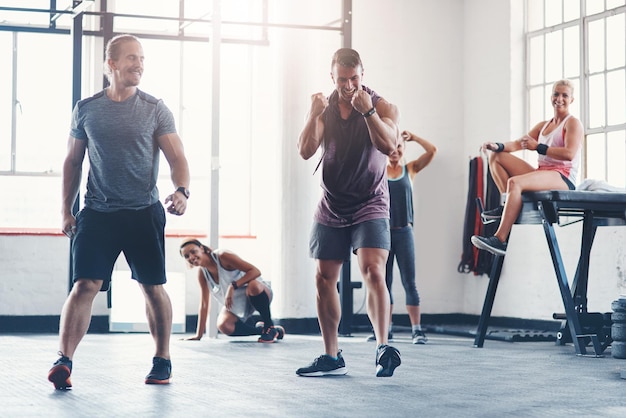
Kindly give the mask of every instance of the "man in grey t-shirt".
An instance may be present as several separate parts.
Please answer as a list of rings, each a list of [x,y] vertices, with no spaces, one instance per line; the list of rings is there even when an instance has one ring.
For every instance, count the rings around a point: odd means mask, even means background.
[[[110,40],[106,48],[105,70],[110,83],[109,87],[89,98],[78,102],[74,108],[67,154],[63,167],[62,231],[72,240],[73,270],[74,285],[63,307],[60,322],[60,357],[49,371],[48,378],[58,390],[71,388],[72,357],[89,326],[93,301],[99,290],[108,290],[114,265],[122,250],[131,269],[132,278],[138,282],[145,296],[148,324],[156,346],[152,368],[144,381],[148,384],[168,384],[171,373],[171,365],[169,347],[172,318],[171,302],[163,286],[166,281],[164,243],[165,212],[156,187],[160,151],[164,154],[170,166],[174,192],[166,197],[167,212],[180,216],[186,212],[190,175],[181,140],[176,131],[173,115],[163,102],[137,89],[143,73],[143,49],[138,39],[131,35],[119,35]],[[72,207],[78,194],[84,157],[87,150],[90,164],[84,208],[74,217]]]

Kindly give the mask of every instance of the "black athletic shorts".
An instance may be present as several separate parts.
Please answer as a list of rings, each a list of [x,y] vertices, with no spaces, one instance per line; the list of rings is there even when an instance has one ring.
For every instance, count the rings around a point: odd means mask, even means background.
[[[120,210],[113,212],[100,212],[85,207],[76,215],[77,229],[72,245],[73,263],[73,280],[88,279],[103,280],[101,291],[108,290],[114,265],[122,251],[131,269],[132,278],[140,283],[154,285],[166,283],[164,243],[165,212],[161,203],[158,202],[141,210]]]

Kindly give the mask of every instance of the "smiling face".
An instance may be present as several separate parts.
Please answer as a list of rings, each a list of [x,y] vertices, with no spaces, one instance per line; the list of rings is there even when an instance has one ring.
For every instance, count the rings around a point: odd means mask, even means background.
[[[568,111],[569,106],[573,101],[573,90],[570,86],[563,84],[556,84],[553,89],[551,100],[552,105],[555,111],[566,112]]]
[[[201,265],[203,260],[207,255],[203,248],[194,243],[190,243],[185,245],[181,248],[180,252],[183,257],[188,263],[191,266],[196,266],[196,267]]]
[[[341,100],[350,102],[355,92],[361,88],[361,82],[363,75],[362,65],[357,65],[356,67],[344,66],[337,63],[333,65],[331,76],[335,84],[335,88],[338,93]]]
[[[113,82],[124,87],[135,87],[140,83],[144,68],[144,54],[141,44],[135,40],[131,39],[120,43],[117,58],[110,58],[108,62]]]

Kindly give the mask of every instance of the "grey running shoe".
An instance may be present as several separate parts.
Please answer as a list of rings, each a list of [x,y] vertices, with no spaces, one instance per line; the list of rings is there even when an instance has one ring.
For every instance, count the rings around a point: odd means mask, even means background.
[[[171,376],[171,370],[172,368],[170,360],[158,357],[153,357],[153,366],[149,374],[146,376],[145,381],[146,384],[168,384]]]
[[[491,210],[485,211],[482,212],[481,217],[485,220],[497,220],[501,218],[502,217],[504,206],[500,206],[496,208]]]
[[[64,390],[72,388],[70,377],[72,369],[72,361],[61,352],[59,352],[60,357],[53,365],[48,374],[48,380],[54,384],[56,390]]]
[[[307,377],[315,377],[331,375],[343,375],[347,374],[347,369],[345,365],[345,362],[340,351],[337,355],[337,360],[335,360],[328,355],[324,354],[315,359],[308,367],[299,368],[296,372],[297,375]]]
[[[393,375],[394,371],[401,363],[401,359],[400,352],[395,348],[391,346],[382,344],[377,348],[376,357],[376,377],[390,377]]]
[[[420,330],[416,331],[412,334],[412,343],[415,344],[424,344],[429,340],[426,336],[423,331]]]
[[[501,242],[497,237],[493,236],[489,237],[484,237],[475,235],[471,237],[471,241],[474,246],[480,249],[485,250],[493,254],[500,256],[504,256],[506,254],[507,242]]]

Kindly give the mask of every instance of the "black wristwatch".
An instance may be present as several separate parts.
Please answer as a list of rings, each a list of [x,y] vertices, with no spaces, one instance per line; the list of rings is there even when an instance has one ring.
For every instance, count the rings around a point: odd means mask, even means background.
[[[189,190],[182,186],[180,188],[179,186],[176,190],[184,195],[186,199],[189,199],[190,194]]]

